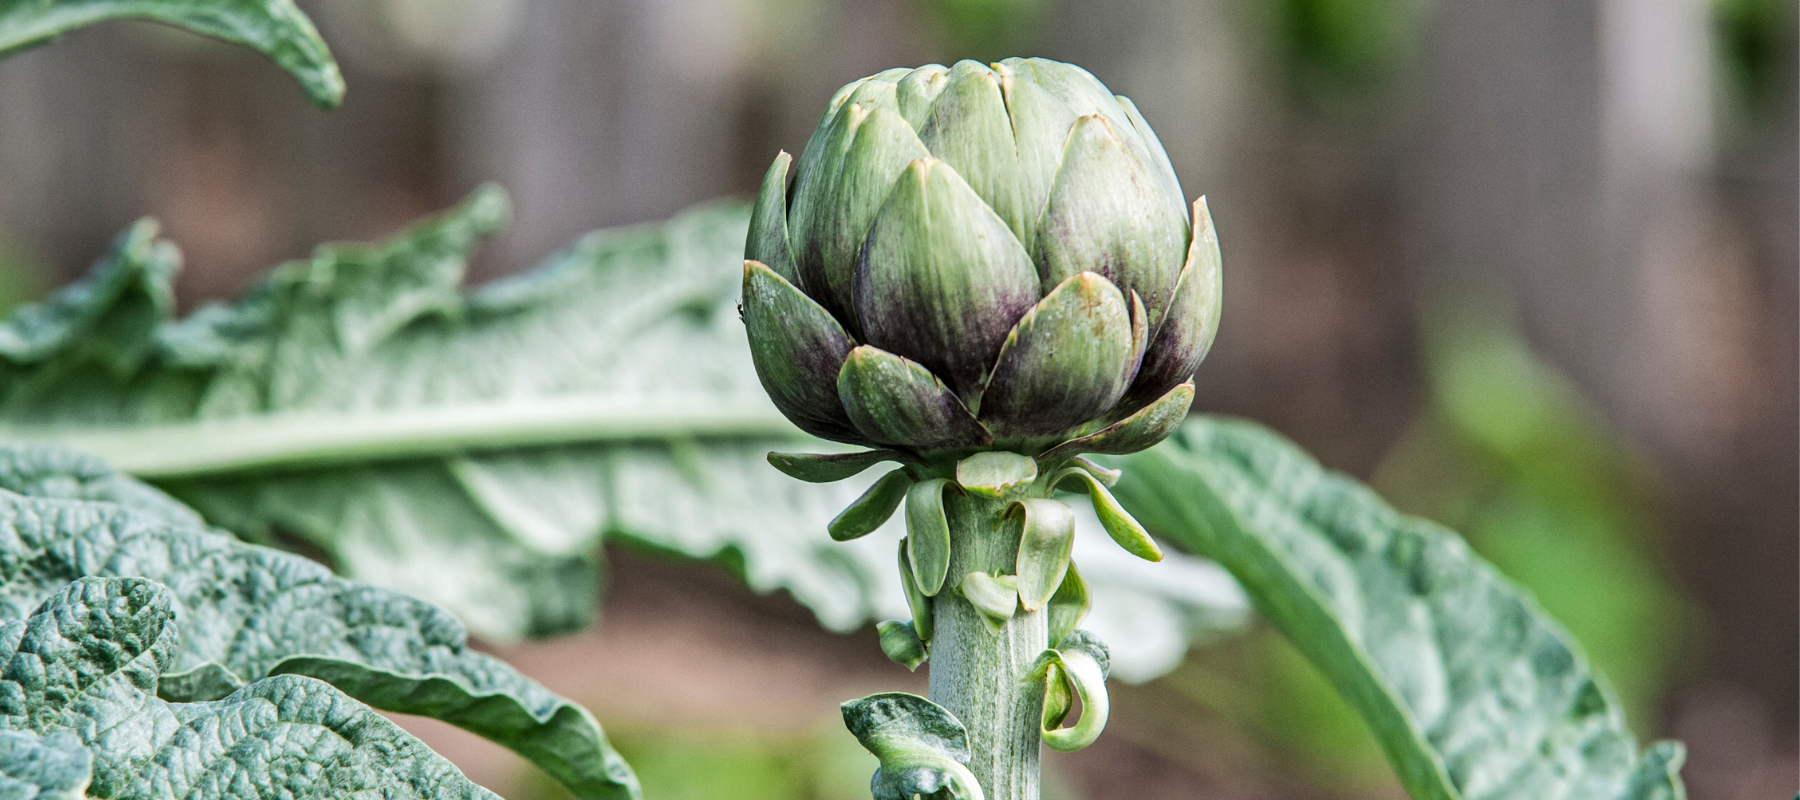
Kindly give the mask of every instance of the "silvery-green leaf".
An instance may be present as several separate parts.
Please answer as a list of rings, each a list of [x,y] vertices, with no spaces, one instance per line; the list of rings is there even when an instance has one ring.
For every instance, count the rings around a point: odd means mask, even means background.
[[[1165,316],[1153,322],[1154,328],[1137,376],[1120,405],[1124,409],[1131,409],[1160,397],[1171,388],[1189,380],[1209,350],[1218,329],[1222,305],[1222,262],[1217,235],[1203,196],[1194,202],[1195,234],[1172,301]]]
[[[325,568],[298,556],[244,544],[169,510],[176,503],[155,490],[108,471],[94,459],[51,448],[3,446],[0,457],[0,621],[22,619],[62,587],[90,576],[144,578],[167,586],[183,627],[153,691],[174,701],[212,701],[272,674],[301,674],[320,679],[377,708],[440,718],[519,751],[584,798],[635,798],[636,782],[589,713],[490,657],[468,648],[463,626],[437,608],[392,591],[336,578]]]
[[[1037,463],[1029,457],[1006,451],[986,451],[976,453],[958,461],[956,467],[957,484],[971,493],[991,498],[1001,498],[1030,484],[1038,475]]]
[[[991,437],[949,387],[922,364],[867,344],[853,349],[845,360],[837,380],[838,400],[862,436],[873,443],[905,447],[917,451],[978,447],[991,443]]]
[[[1126,418],[1092,434],[1067,441],[1038,457],[1045,463],[1055,463],[1058,459],[1080,453],[1127,454],[1145,449],[1165,439],[1184,421],[1192,403],[1194,388],[1191,379],[1171,389],[1161,397],[1136,411]],[[1110,485],[1116,481],[1116,475],[1112,481],[1102,481]]]
[[[1038,277],[1025,250],[1002,220],[946,162],[923,158],[907,166],[874,221],[856,269],[854,294],[856,314],[868,343],[920,363],[942,378],[971,409],[980,394],[982,380],[1015,322],[1039,300]]]
[[[0,444],[0,490],[37,498],[113,503],[130,509],[135,516],[183,529],[201,528],[206,524],[198,513],[161,491],[116,470],[93,456],[60,447]]]
[[[783,150],[778,155],[765,175],[752,208],[750,227],[745,247],[745,259],[762,263],[795,287],[802,286],[789,241],[787,222],[788,179],[792,156]]]
[[[138,578],[89,578],[65,584],[25,617],[0,623],[0,697],[7,698],[0,731],[27,731],[56,746],[64,759],[69,738],[79,739],[91,759],[91,795],[119,800],[153,800],[169,797],[292,800],[374,796],[390,798],[495,798],[448,762],[384,717],[321,681],[293,674],[260,679],[220,700],[203,703],[169,703],[154,696],[157,679],[178,656],[177,608],[171,591],[155,581]],[[67,784],[74,778],[65,774],[55,782]]]
[[[1154,332],[1171,302],[1189,243],[1188,221],[1180,199],[1172,206],[1148,187],[1156,185],[1145,165],[1120,138],[1113,124],[1096,114],[1079,118],[1071,131],[1037,231],[1038,269],[1046,289],[1082,272],[1091,271],[1104,276],[1124,292],[1137,292],[1149,313],[1150,329]]]
[[[43,736],[29,730],[13,730],[0,727],[0,797],[28,800],[85,800],[92,769],[92,757],[79,738],[66,731]]]
[[[1069,567],[1074,540],[1074,514],[1068,505],[1054,499],[1027,499],[1015,502],[1007,511],[1008,522],[1016,518],[1020,525],[1020,540],[1015,565],[1020,603],[1026,611],[1034,611],[1044,606],[1063,583]]]
[[[987,66],[966,59],[955,64],[948,74],[948,85],[938,94],[929,114],[919,128],[919,138],[931,155],[951,166],[1006,224],[1022,244],[1026,240],[1028,214],[1035,223],[1037,208],[1027,208],[1027,200],[1021,191],[1018,150],[997,74]]]
[[[983,790],[966,765],[971,757],[967,731],[951,712],[923,697],[895,692],[878,694],[843,703],[841,709],[846,727],[881,764],[870,783],[874,800],[913,800],[921,796],[951,800],[983,800]]]
[[[467,247],[501,218],[492,196],[373,247],[334,246],[282,270],[244,300],[170,320],[173,247],[144,233],[53,302],[20,310],[0,325],[0,438],[64,442],[99,454],[179,495],[217,524],[254,539],[279,528],[315,546],[347,577],[405,591],[445,608],[490,642],[567,630],[587,623],[596,604],[598,546],[604,536],[715,564],[727,552],[753,591],[789,593],[833,632],[909,615],[895,562],[902,520],[852,543],[832,542],[827,523],[879,477],[866,473],[832,484],[804,484],[769,466],[770,450],[834,453],[848,448],[802,435],[767,401],[737,314],[749,209],[741,205],[704,206],[660,224],[592,233],[536,271],[463,293],[456,286]],[[1080,510],[1075,554],[1099,599],[1087,626],[1114,643],[1121,677],[1149,679],[1173,667],[1189,640],[1241,624],[1242,605],[1213,565],[1173,553],[1162,565],[1143,565],[1106,540],[1090,513]],[[119,499],[154,491],[101,470],[80,480],[17,478],[62,496]],[[361,344],[354,351],[339,347],[339,319]],[[191,520],[193,512],[168,501],[165,512]]]
[[[822,438],[854,444],[862,441],[838,399],[837,377],[853,345],[849,334],[827,311],[770,268],[756,261],[746,261],[744,266],[742,312],[753,363],[762,386],[778,409],[799,428]]]
[[[811,446],[771,404],[754,374],[742,323],[736,317],[748,210],[738,204],[701,208],[666,223],[590,234],[537,270],[464,294],[459,286],[470,248],[506,219],[505,195],[490,187],[454,210],[375,245],[332,245],[277,269],[242,300],[171,319],[174,248],[140,224],[82,281],[0,323],[0,438],[68,443],[172,489],[221,524],[254,538],[277,526],[319,546],[342,572],[433,600],[495,640],[567,630],[585,624],[595,604],[595,546],[604,529],[708,538],[713,531],[675,532],[673,503],[640,508],[640,495],[693,493],[695,442],[720,448],[718,461],[783,482],[761,459],[768,450]]]
[[[873,532],[886,522],[906,497],[915,479],[903,468],[891,471],[878,480],[827,525],[827,529],[832,539],[841,542],[853,540]]]
[[[907,549],[906,558],[918,590],[927,597],[936,595],[941,589],[948,575],[951,546],[951,534],[944,508],[944,493],[955,487],[948,479],[932,478],[916,483],[909,489],[906,504]]]
[[[1640,752],[1609,692],[1570,639],[1534,602],[1472,553],[1455,534],[1423,519],[1402,516],[1352,479],[1330,472],[1278,435],[1247,422],[1200,418],[1190,422],[1161,446],[1110,461],[1126,471],[1117,491],[1131,509],[1169,540],[1217,559],[1241,580],[1261,609],[1326,676],[1369,724],[1411,797],[1444,800],[1566,797],[1602,800],[1668,800],[1686,796],[1678,772],[1684,754],[1678,742],[1659,742]]]
[[[73,361],[108,378],[128,377],[137,370],[157,347],[153,332],[157,323],[174,311],[173,278],[180,265],[180,254],[171,243],[156,239],[159,228],[156,221],[142,218],[118,236],[108,257],[84,280],[66,287],[44,302],[21,306],[0,328],[0,357],[6,364]],[[8,417],[22,413],[20,406],[35,399],[33,395],[52,391],[53,387],[31,385],[50,382],[47,378],[30,379],[27,370],[0,369],[0,389],[5,389],[9,400],[4,407]],[[24,402],[16,398],[25,391]]]
[[[1118,288],[1095,272],[1084,272],[1067,278],[1023,316],[1007,336],[982,394],[978,418],[999,442],[1059,437],[1106,412],[1124,393],[1134,365],[1132,325],[1129,310]]]
[[[883,461],[901,461],[904,457],[895,451],[878,449],[845,453],[813,454],[772,452],[767,455],[769,463],[784,474],[802,481],[813,483],[831,483],[852,477]]]
[[[879,644],[885,655],[895,662],[907,667],[909,671],[916,671],[917,667],[925,661],[927,656],[925,644],[913,625],[907,622],[898,620],[886,620],[877,624]]]
[[[0,58],[48,42],[68,31],[112,19],[131,18],[163,23],[251,48],[276,62],[299,82],[312,104],[324,108],[333,108],[341,102],[346,88],[338,67],[312,23],[291,0],[11,0],[0,4]]]

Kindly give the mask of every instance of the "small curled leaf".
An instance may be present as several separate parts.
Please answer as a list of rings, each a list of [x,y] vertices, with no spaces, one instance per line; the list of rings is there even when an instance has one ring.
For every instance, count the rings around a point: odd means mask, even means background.
[[[919,796],[957,800],[985,800],[981,786],[966,766],[971,754],[966,728],[951,712],[923,697],[892,691],[842,703],[841,710],[847,729],[881,762],[870,783],[874,800],[912,800]]]
[[[920,592],[927,596],[935,596],[941,589],[948,575],[950,552],[950,531],[943,504],[944,492],[954,486],[948,479],[934,478],[914,484],[907,493],[906,514],[908,553],[915,581]]]
[[[1014,614],[1018,606],[1018,577],[1009,575],[996,576],[983,572],[971,572],[964,576],[960,584],[963,595],[982,617],[992,631],[998,632]]]
[[[1048,640],[1059,642],[1074,631],[1091,609],[1091,600],[1087,585],[1080,575],[1075,565],[1071,560],[1062,582],[1050,599],[1047,612],[1049,631]]]
[[[896,469],[880,479],[828,524],[828,531],[832,539],[840,542],[853,540],[871,533],[888,520],[904,498],[913,480],[905,469]]]
[[[778,470],[791,477],[810,483],[828,483],[846,479],[858,474],[883,461],[902,461],[902,456],[896,450],[878,449],[850,453],[820,454],[769,452],[767,461]]]
[[[1019,600],[1025,610],[1034,611],[1046,604],[1061,584],[1069,566],[1074,539],[1074,515],[1067,504],[1051,499],[1030,499],[1014,502],[1007,512],[1007,521],[1017,519],[1021,528],[1016,567]]]
[[[970,493],[991,498],[1001,498],[1009,492],[1036,479],[1038,475],[1037,461],[1029,457],[1006,451],[986,451],[972,455],[958,462],[956,469],[957,483]]]
[[[898,620],[887,620],[877,624],[880,647],[889,658],[913,671],[927,659],[926,646],[910,623]]]
[[[1111,538],[1129,553],[1153,562],[1162,560],[1163,555],[1159,547],[1144,528],[1117,501],[1106,487],[1095,477],[1083,469],[1071,468],[1062,471],[1052,481],[1053,486],[1062,484],[1067,479],[1075,479],[1079,487],[1091,496],[1094,511]]]
[[[909,556],[909,543],[904,537],[899,544],[898,557],[898,564],[904,591],[909,607],[913,615],[913,628],[922,641],[928,643],[932,639],[933,623],[933,613],[931,600],[922,593],[917,586]]]
[[[1084,748],[1097,739],[1105,726],[1109,713],[1109,702],[1104,684],[1110,664],[1110,657],[1103,643],[1085,631],[1076,631],[1063,639],[1055,649],[1044,650],[1031,673],[1045,680],[1045,702],[1041,735],[1045,744],[1058,751],[1071,752]],[[1072,727],[1061,727],[1071,707],[1070,694],[1080,697],[1083,708],[1082,715]]]

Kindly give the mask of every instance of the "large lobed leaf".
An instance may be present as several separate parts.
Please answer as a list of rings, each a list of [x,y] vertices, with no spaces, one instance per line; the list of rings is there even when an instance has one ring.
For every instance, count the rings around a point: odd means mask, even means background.
[[[313,104],[327,109],[340,104],[346,88],[338,67],[310,20],[289,0],[0,0],[0,58],[30,47],[51,41],[67,31],[112,19],[133,18],[164,23],[251,48],[271,59],[294,76]]]
[[[64,731],[44,737],[30,730],[0,729],[0,797],[28,800],[84,800],[91,777],[92,757],[79,738]]]
[[[286,674],[321,679],[354,698],[382,710],[436,717],[519,751],[583,798],[636,798],[637,782],[587,711],[555,695],[494,658],[468,649],[462,624],[439,609],[397,592],[335,578],[326,568],[295,555],[243,543],[202,526],[194,514],[157,491],[111,471],[91,457],[46,447],[0,447],[0,621],[23,620],[72,584],[97,577],[155,580],[180,628],[159,650],[153,690],[166,701],[212,701]]]
[[[338,798],[356,796],[398,798],[495,798],[388,719],[320,681],[292,674],[257,680],[215,702],[171,703],[156,697],[158,678],[173,664],[178,646],[177,612],[170,591],[154,581],[136,578],[84,578],[63,586],[26,618],[0,623],[0,786],[10,781],[18,796],[82,797],[84,789],[113,800],[165,798]]]
[[[82,448],[156,482],[239,535],[273,542],[276,531],[294,534],[321,548],[344,575],[413,593],[453,612],[480,635],[499,640],[564,631],[586,624],[597,601],[596,549],[604,537],[619,537],[684,557],[727,563],[758,591],[786,590],[835,631],[908,614],[892,558],[901,523],[855,543],[832,542],[825,524],[863,490],[863,481],[818,486],[789,479],[765,463],[767,451],[838,447],[802,435],[773,408],[757,381],[736,307],[748,210],[741,202],[701,206],[662,224],[594,232],[534,271],[464,293],[460,284],[469,251],[507,218],[505,195],[488,187],[453,210],[374,245],[324,245],[312,258],[283,265],[243,299],[172,319],[169,285],[179,257],[145,222],[130,230],[87,280],[0,325],[0,439],[49,440]],[[1206,561],[1146,566],[1079,543],[1076,557],[1101,598],[1092,626],[1102,637],[1145,644],[1119,653],[1121,676],[1145,680],[1175,665],[1191,637],[1238,624],[1247,605],[1228,577]]]
[[[1168,540],[1217,560],[1240,580],[1257,605],[1331,681],[1367,721],[1411,796],[1424,800],[1675,800],[1686,797],[1678,772],[1684,754],[1678,742],[1658,742],[1641,753],[1626,728],[1616,702],[1566,633],[1538,609],[1534,602],[1471,552],[1455,534],[1425,520],[1401,516],[1354,480],[1324,470],[1311,457],[1280,436],[1248,422],[1195,418],[1164,444],[1143,453],[1108,461],[1126,472],[1114,492],[1133,514]]]

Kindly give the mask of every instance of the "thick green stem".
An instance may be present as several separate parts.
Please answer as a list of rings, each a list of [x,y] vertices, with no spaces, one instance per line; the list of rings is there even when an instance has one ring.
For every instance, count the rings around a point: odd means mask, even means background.
[[[969,766],[983,787],[987,800],[1039,800],[1040,720],[1043,695],[1041,682],[1026,679],[1037,656],[1047,647],[1048,626],[1045,611],[1019,612],[996,634],[961,594],[948,588],[933,598],[934,628],[929,665],[929,698],[952,712],[968,729],[973,754]],[[1018,541],[1006,535],[1001,519],[1009,501],[955,495],[945,504],[952,540],[950,571],[952,583],[973,570],[1008,575],[1015,571]]]

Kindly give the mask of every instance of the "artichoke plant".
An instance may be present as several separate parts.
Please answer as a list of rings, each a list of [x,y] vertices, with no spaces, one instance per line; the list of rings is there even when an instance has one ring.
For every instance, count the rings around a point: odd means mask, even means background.
[[[792,157],[780,153],[762,183],[746,248],[743,311],[760,379],[780,411],[808,433],[840,442],[890,448],[925,457],[994,448],[1035,456],[1058,445],[1134,419],[1081,449],[1124,453],[1154,444],[1182,417],[1192,396],[1189,380],[1214,338],[1220,310],[1220,254],[1204,199],[1189,207],[1160,142],[1133,105],[1077,66],[1040,59],[1010,59],[991,66],[971,62],[883,72],[840,89],[789,178]]]
[[[1108,493],[1120,473],[1082,457],[1084,453],[1125,454],[1151,446],[1175,430],[1193,399],[1192,375],[1213,340],[1220,313],[1221,255],[1204,199],[1188,205],[1162,146],[1135,107],[1079,67],[1040,59],[1012,59],[989,66],[972,62],[881,72],[840,89],[796,165],[780,153],[760,186],[746,247],[742,310],[758,375],[779,410],[809,434],[873,450],[833,455],[770,454],[771,463],[796,478],[818,482],[845,479],[883,460],[900,462],[830,524],[829,533],[840,541],[872,533],[904,502],[907,534],[900,544],[899,568],[913,617],[879,625],[883,651],[910,669],[931,658],[930,699],[890,693],[844,704],[845,724],[882,763],[872,785],[877,800],[948,796],[968,800],[1037,800],[1039,745],[1070,751],[1091,744],[1106,722],[1108,653],[1098,638],[1076,628],[1089,607],[1087,588],[1071,560],[1075,514],[1055,493],[1066,488],[1088,494],[1103,527],[1125,550],[1154,561],[1163,556],[1153,539]],[[1077,697],[1080,721],[1063,725]]]

